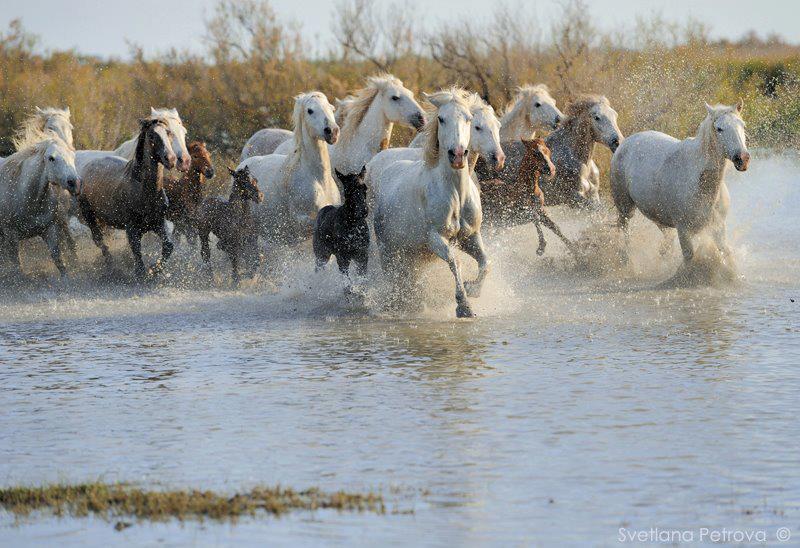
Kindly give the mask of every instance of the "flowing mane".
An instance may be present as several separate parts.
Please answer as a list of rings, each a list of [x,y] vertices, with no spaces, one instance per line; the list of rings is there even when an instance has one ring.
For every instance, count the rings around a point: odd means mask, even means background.
[[[140,130],[137,138],[134,156],[128,161],[125,167],[125,176],[137,181],[140,179],[140,174],[144,159],[144,149],[148,134],[149,129],[156,125],[162,125],[166,127],[167,123],[161,118],[155,117],[150,117],[140,121]]]
[[[306,100],[316,97],[327,103],[327,97],[322,93],[318,91],[312,91],[295,96],[295,104],[292,115],[293,125],[293,137],[295,145],[295,149],[285,164],[283,179],[283,184],[288,185],[292,175],[301,161],[304,144],[304,136],[306,132],[306,126],[304,112]],[[316,141],[314,146],[318,147],[320,157],[323,169],[326,173],[331,173],[328,146],[324,141]]]
[[[345,112],[342,115],[344,124],[341,129],[340,139],[344,141],[351,139],[356,132],[377,95],[389,85],[402,85],[402,81],[390,74],[382,74],[367,78],[367,85],[353,95],[351,100],[346,99],[342,101]]]
[[[337,124],[342,127],[356,98],[354,95],[348,95],[343,99],[334,99],[336,109],[334,118]]]
[[[525,85],[517,88],[517,93],[513,101],[510,103],[501,116],[501,123],[504,129],[508,130],[511,134],[527,133],[526,125],[528,124],[529,104],[535,95],[540,94],[545,94],[550,98],[550,92],[547,84],[536,84],[534,85]]]
[[[37,107],[34,113],[27,117],[23,122],[12,141],[15,149],[19,151],[50,137],[53,133],[45,129],[46,124],[49,118],[54,117],[62,118],[66,123],[71,125],[70,118],[70,111],[67,109],[61,109],[49,107],[42,109]]]
[[[8,157],[0,167],[0,178],[5,178],[9,181],[17,180],[20,176],[25,162],[29,159],[39,155],[43,155],[47,148],[54,142],[60,142],[66,146],[60,138],[49,132],[45,133],[40,131],[38,134],[43,137],[38,141],[27,144],[15,153]],[[40,162],[39,170],[44,168],[44,162]]]
[[[426,137],[423,152],[424,161],[427,167],[432,168],[436,166],[439,160],[439,150],[438,133],[439,125],[437,113],[439,107],[447,103],[455,102],[470,110],[472,105],[470,97],[472,94],[464,89],[456,87],[452,87],[429,95],[426,98],[433,108],[431,113],[425,126],[422,130]]]

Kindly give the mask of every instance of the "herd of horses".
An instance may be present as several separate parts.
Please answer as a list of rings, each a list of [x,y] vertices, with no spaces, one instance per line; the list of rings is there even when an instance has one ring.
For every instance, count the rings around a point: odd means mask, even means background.
[[[676,228],[685,261],[693,259],[695,234],[708,230],[721,253],[730,254],[724,235],[729,199],[723,176],[729,161],[741,172],[749,165],[741,104],[709,106],[696,135],[682,141],[652,130],[622,138],[615,112],[605,97],[585,94],[560,111],[545,85],[522,86],[500,118],[477,94],[455,87],[424,96],[424,109],[400,80],[388,74],[368,78],[364,89],[332,105],[321,92],[300,93],[294,100],[293,129],[265,128],[254,134],[244,146],[238,167],[228,168],[232,187],[227,200],[206,196],[205,181],[216,174],[204,143],[186,143],[186,131],[176,109],[153,109],[140,123],[137,135],[113,151],[74,150],[69,109],[38,109],[23,125],[14,141],[18,152],[0,161],[0,256],[19,268],[19,241],[41,236],[61,276],[67,275],[61,250],[75,250],[68,219],[74,215],[90,229],[93,241],[109,259],[104,231],[125,230],[139,278],[156,275],[173,252],[173,236],[183,233],[191,243],[199,236],[203,261],[209,264],[209,234],[217,236],[217,247],[229,255],[235,283],[245,263],[252,274],[263,246],[296,245],[312,238],[316,267],[321,269],[334,255],[342,272],[347,275],[353,261],[358,275],[365,275],[373,233],[385,272],[399,280],[413,279],[423,265],[439,258],[448,264],[455,280],[456,316],[474,316],[469,299],[479,295],[490,266],[481,231],[484,223],[500,227],[534,222],[539,240],[538,255],[546,250],[542,225],[555,233],[573,252],[575,246],[549,217],[545,207],[563,205],[582,210],[599,207],[599,171],[592,158],[596,143],[611,149],[611,194],[623,230],[636,208],[663,230]],[[149,269],[142,259],[141,238],[152,231],[162,239],[162,257]],[[407,147],[389,148],[394,123],[419,131]],[[477,279],[464,281],[455,249],[474,257],[479,269]],[[542,130],[550,132],[545,138],[535,137]]]

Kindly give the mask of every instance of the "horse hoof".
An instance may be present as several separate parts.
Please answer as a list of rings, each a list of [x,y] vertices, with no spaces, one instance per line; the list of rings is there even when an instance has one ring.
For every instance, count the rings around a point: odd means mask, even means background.
[[[473,281],[468,281],[464,283],[465,291],[468,297],[475,298],[480,297],[482,287],[477,283]]]
[[[468,303],[461,303],[457,305],[456,312],[456,318],[471,318],[476,317],[475,313],[472,310]]]

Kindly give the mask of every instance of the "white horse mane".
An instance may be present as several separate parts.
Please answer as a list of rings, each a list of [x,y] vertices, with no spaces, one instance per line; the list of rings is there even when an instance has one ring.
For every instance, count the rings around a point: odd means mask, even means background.
[[[157,118],[166,120],[170,119],[180,121],[180,117],[178,114],[176,109],[164,108],[155,108],[151,107],[151,113],[150,118]]]
[[[503,127],[510,129],[514,133],[521,132],[521,127],[527,123],[528,108],[528,103],[536,94],[545,94],[551,98],[550,91],[547,85],[541,83],[533,85],[524,85],[517,88],[516,96],[504,111],[501,116]]]
[[[40,137],[38,141],[26,143],[23,147],[19,148],[17,152],[8,157],[0,167],[8,176],[7,180],[18,180],[25,162],[29,159],[37,155],[42,156],[50,145],[55,142],[62,144],[65,148],[69,149],[68,145],[54,133],[39,131],[37,135]],[[44,167],[43,164],[38,167]]]
[[[473,94],[461,88],[455,86],[426,96],[426,100],[431,104],[433,112],[422,131],[426,136],[425,143],[423,149],[423,155],[426,166],[432,168],[436,166],[439,160],[439,152],[438,132],[439,126],[438,117],[435,113],[440,107],[448,103],[453,102],[461,105],[469,111],[474,102],[471,98]]]
[[[51,107],[42,109],[37,107],[32,115],[26,118],[23,122],[12,141],[16,150],[19,151],[50,137],[53,133],[44,130],[47,120],[51,117],[59,117],[64,119],[67,123],[71,125],[69,108],[62,109]]]
[[[343,107],[345,111],[342,118],[344,124],[341,129],[340,139],[346,141],[354,136],[358,128],[377,95],[391,85],[403,86],[402,82],[397,78],[390,74],[379,74],[367,78],[367,85],[353,95],[342,101]]]
[[[292,175],[301,161],[304,143],[304,135],[306,131],[306,126],[304,113],[305,103],[308,99],[317,98],[327,102],[327,98],[322,92],[316,91],[302,93],[295,96],[295,104],[292,115],[293,125],[293,137],[295,144],[295,148],[284,168],[283,184],[287,186]],[[314,145],[318,147],[323,170],[326,173],[330,173],[330,161],[328,147],[326,143],[322,141],[317,141]]]

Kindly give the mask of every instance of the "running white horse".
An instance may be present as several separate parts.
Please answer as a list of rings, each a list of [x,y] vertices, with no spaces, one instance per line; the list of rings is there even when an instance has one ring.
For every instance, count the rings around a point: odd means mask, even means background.
[[[631,216],[637,208],[664,231],[676,227],[685,262],[690,262],[694,253],[693,236],[704,230],[709,230],[719,251],[725,256],[731,254],[726,239],[726,218],[729,206],[729,194],[724,179],[728,159],[739,172],[747,170],[750,160],[741,113],[743,104],[741,100],[734,106],[706,105],[707,115],[701,124],[696,135],[681,141],[663,133],[651,131],[637,133],[627,138],[616,151],[611,161],[611,191],[619,216],[619,224],[625,230]]]
[[[522,86],[518,88],[516,96],[506,108],[501,118],[501,128],[500,137],[502,142],[515,141],[523,139],[531,139],[536,131],[542,129],[556,129],[565,115],[556,107],[556,102],[550,94],[548,87],[544,84]]]
[[[327,143],[334,144],[339,137],[339,128],[334,119],[333,109],[324,94],[316,91],[297,95],[293,112],[294,138],[300,145],[288,156],[277,154],[247,158],[237,168],[237,172],[247,166],[266,198],[254,211],[260,235],[273,243],[294,244],[311,236],[318,211],[328,205],[341,203],[340,191],[332,175]]]
[[[456,316],[461,317],[475,316],[466,295],[478,297],[489,266],[480,231],[482,216],[479,192],[468,171],[470,130],[472,119],[469,104],[465,101],[463,90],[451,89],[428,98],[437,109],[425,128],[428,137],[421,160],[396,162],[384,169],[376,186],[375,231],[385,270],[399,277],[412,276],[424,264],[438,257],[447,262],[455,279]],[[479,272],[475,281],[463,282],[460,266],[455,254],[454,243],[478,261]]]
[[[357,92],[353,100],[348,100],[340,140],[329,148],[332,168],[344,174],[358,173],[375,154],[388,147],[394,122],[420,129],[425,123],[424,111],[415,100],[412,92],[403,86],[400,80],[390,75],[382,75],[368,78],[366,87]],[[281,143],[275,151],[276,154],[290,154],[294,149],[296,142],[292,139]]]
[[[190,167],[191,158],[186,145],[186,130],[176,109],[160,108],[158,109],[151,107],[149,119],[157,119],[165,122],[171,141],[171,146],[177,158],[176,169],[187,173]],[[136,136],[123,143],[116,149],[112,151],[92,150],[81,150],[76,152],[76,164],[79,174],[83,171],[86,165],[93,160],[108,156],[118,156],[130,161],[134,155],[139,132]]]
[[[472,174],[479,157],[487,158],[495,170],[502,170],[505,160],[505,155],[502,149],[500,136],[501,126],[500,122],[495,114],[494,109],[475,93],[467,92],[464,97],[469,106],[472,117],[470,129],[470,136],[469,151],[475,153],[470,156],[470,174]],[[365,177],[365,183],[371,190],[374,183],[379,181],[381,172],[389,165],[400,160],[420,160],[423,155],[422,146],[425,142],[420,142],[418,147],[405,147],[389,148],[380,152],[368,162]],[[426,136],[423,131],[418,136]],[[418,141],[416,137],[412,144]],[[424,94],[425,99],[430,97]]]
[[[63,140],[69,147],[74,149],[73,134],[73,126],[70,119],[71,114],[69,106],[63,109],[49,107],[43,109],[36,106],[33,114],[28,117],[22,124],[13,141],[16,150],[20,150],[20,144],[29,143],[36,138],[42,132],[52,132]],[[0,158],[0,165],[1,165],[6,158]]]
[[[65,277],[66,271],[62,259],[59,245],[60,229],[58,221],[58,187],[77,195],[80,191],[81,183],[75,168],[75,153],[71,147],[51,131],[29,131],[27,141],[17,141],[19,151],[7,158],[0,168],[0,238],[5,256],[18,268],[19,264],[19,244],[22,240],[40,236],[48,246],[52,258],[61,276]]]

